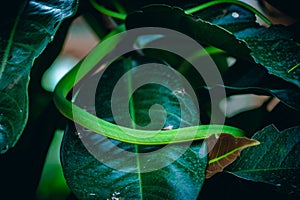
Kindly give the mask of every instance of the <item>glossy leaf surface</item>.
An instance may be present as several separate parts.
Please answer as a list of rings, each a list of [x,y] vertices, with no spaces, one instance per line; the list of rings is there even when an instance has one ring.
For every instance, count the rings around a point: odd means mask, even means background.
[[[0,45],[1,48],[0,53],[0,105],[0,152],[3,153],[15,145],[22,133],[27,121],[28,113],[28,87],[30,70],[36,57],[39,56],[49,42],[53,40],[55,33],[59,27],[60,23],[66,18],[72,16],[76,10],[77,0],[71,0],[66,1],[56,0],[44,1],[36,0],[24,1],[16,7],[17,11],[13,17],[1,22]]]
[[[180,8],[168,6],[157,5],[146,7],[137,12],[131,14],[127,17],[126,22],[127,28],[134,28],[147,26],[162,27],[176,30],[186,34],[203,44],[212,45],[226,51],[236,57],[251,60],[268,70],[269,73],[283,79],[300,87],[300,69],[298,68],[289,73],[287,72],[300,62],[300,47],[293,39],[295,36],[284,27],[279,25],[274,25],[268,27],[259,26],[255,21],[254,14],[237,6],[233,5],[216,9],[216,7],[212,7],[208,10],[214,10],[211,14],[203,13],[205,14],[198,13],[194,15],[187,15]]]
[[[300,164],[299,156],[300,150],[300,130],[299,126],[289,128],[282,131],[277,130],[274,126],[270,125],[258,132],[253,137],[253,139],[257,140],[262,144],[244,150],[239,158],[225,170],[241,178],[257,182],[263,182],[277,186],[279,189],[288,193],[299,196],[299,186],[300,172],[299,174]]]
[[[79,199],[110,199],[114,198],[135,199],[196,199],[205,179],[205,171],[207,160],[205,153],[205,148],[201,148],[201,142],[196,142],[190,145],[186,143],[161,146],[150,146],[134,145],[109,139],[77,126],[76,130],[72,124],[66,132],[62,148],[62,164],[68,185]],[[120,110],[124,106],[128,107],[133,121],[136,125],[131,123],[122,125],[134,128],[138,126],[143,127],[150,124],[150,130],[173,129],[188,126],[194,123],[197,108],[191,102],[188,93],[177,96],[170,89],[157,84],[146,84],[135,91],[128,102],[128,96],[131,90],[131,84],[123,83],[126,87],[124,95],[119,95],[115,103]],[[112,101],[111,96],[116,84],[125,73],[131,70],[133,76],[138,71],[138,66],[147,63],[156,63],[163,64],[161,60],[136,55],[121,57],[106,69],[99,82],[95,96],[97,116],[115,124],[121,119],[126,118],[126,112],[121,112],[114,116],[111,110]],[[90,88],[86,84],[82,84],[78,93],[76,104],[81,104],[79,100],[89,95]],[[178,98],[183,102],[183,109],[180,109]],[[91,107],[85,102],[83,105],[90,111]],[[162,71],[162,75],[166,76],[166,82],[168,74]],[[180,83],[178,79],[175,83],[180,88]],[[164,111],[158,106],[152,106],[156,104],[162,106]],[[149,71],[144,71],[145,75],[149,75]],[[198,157],[202,150],[203,156]],[[169,165],[165,164],[173,160]],[[127,80],[133,78],[129,76]]]

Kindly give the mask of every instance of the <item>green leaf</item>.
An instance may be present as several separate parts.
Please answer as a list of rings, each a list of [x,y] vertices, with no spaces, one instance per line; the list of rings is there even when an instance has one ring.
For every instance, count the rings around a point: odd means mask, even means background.
[[[257,182],[263,182],[277,186],[279,189],[290,194],[297,195],[299,196],[300,187],[299,183],[300,175],[300,161],[299,157],[300,149],[300,126],[289,128],[282,131],[277,130],[273,125],[270,125],[258,132],[253,137],[253,139],[257,140],[262,144],[247,149],[242,152],[240,157],[231,165],[226,170],[226,171],[239,177],[245,179]]]
[[[289,27],[285,27],[280,25],[273,25],[268,28],[260,26],[256,23],[256,19],[254,14],[238,6],[234,5],[229,6],[223,5],[211,8],[195,15],[202,19],[207,20],[224,28],[234,34],[239,39],[244,40],[251,50],[251,55],[257,63],[263,65],[270,73],[282,78],[287,81],[295,83],[299,82],[299,72],[294,74],[288,74],[298,67],[300,63],[296,56],[299,52],[299,46],[296,41],[297,37],[297,33],[291,32]]]
[[[156,130],[161,129],[162,124],[166,127],[172,126],[172,129],[179,128],[180,123],[182,127],[189,127],[191,124],[198,125],[197,108],[195,104],[191,101],[191,97],[188,92],[188,87],[187,89],[180,78],[182,77],[175,77],[179,79],[171,81],[167,80],[174,76],[167,73],[170,71],[157,70],[157,69],[152,71],[155,73],[155,77],[164,78],[165,86],[161,86],[158,84],[147,84],[140,87],[140,89],[136,90],[130,98],[130,102],[133,106],[130,114],[136,125],[131,124],[131,122],[122,124],[123,126],[131,128],[136,128],[135,125],[141,126],[146,126],[151,123],[151,128],[147,127],[148,130]],[[111,107],[112,101],[111,96],[116,85],[123,75],[130,70],[136,78],[134,79],[136,82],[131,84],[138,84],[137,73],[141,79],[146,78],[150,72],[144,72],[140,74],[138,66],[151,63],[151,65],[156,66],[152,63],[164,64],[163,65],[168,66],[168,64],[161,60],[136,54],[130,55],[132,56],[122,58],[117,62],[109,66],[99,82],[96,92],[96,96],[95,103],[97,116],[110,122],[117,123],[112,118],[113,115]],[[123,103],[129,101],[128,96],[132,91],[131,85],[128,85],[125,91],[119,91],[118,97],[113,103],[118,105],[117,109],[121,109],[128,110],[128,105]],[[181,113],[180,103],[183,103],[184,109],[187,113]],[[158,107],[151,107],[154,103],[160,105],[165,109],[163,110]],[[174,95],[181,91],[184,92],[180,95]],[[167,121],[163,124],[160,122],[164,121],[165,116]],[[150,117],[148,114],[150,108],[151,108]],[[113,116],[117,119],[120,116]],[[179,102],[177,98],[180,98],[181,102]],[[125,112],[124,115],[120,117],[126,117]],[[179,116],[184,114],[184,118]],[[173,87],[174,91],[169,90]],[[169,69],[173,70],[169,65]],[[163,76],[159,76],[160,73]],[[128,77],[130,80],[132,77]],[[155,81],[153,78],[151,81]]]
[[[162,27],[172,29],[188,35],[203,44],[211,45],[216,47],[230,52],[236,55],[240,55],[241,57],[250,59],[249,55],[250,51],[246,46],[244,42],[235,38],[235,36],[225,29],[211,23],[203,20],[199,18],[195,19],[192,15],[185,14],[183,10],[177,7],[173,7],[165,5],[152,5],[143,8],[139,11],[132,13],[128,15],[125,21],[126,28],[129,29],[141,27]]]
[[[63,1],[59,0],[46,1],[34,0],[29,0],[22,3],[18,8],[16,16],[0,23],[1,31],[0,36],[0,83],[0,153],[3,153],[16,144],[26,124],[28,115],[28,96],[27,92],[29,80],[30,70],[33,64],[35,58],[39,56],[46,46],[53,38],[61,22],[66,18],[74,14],[78,2],[74,0]]]
[[[255,23],[255,18],[253,14],[235,5],[219,8],[218,11],[213,11],[213,15],[206,16],[198,13],[195,15],[187,15],[179,8],[161,5],[152,5],[144,8],[137,12],[128,15],[126,21],[126,25],[129,29],[133,28],[149,26],[170,28],[186,34],[203,44],[212,45],[226,51],[236,57],[246,59],[253,61],[267,69],[269,73],[283,79],[300,87],[300,69],[296,68],[292,72],[288,73],[289,70],[300,62],[300,47],[293,39],[294,36],[283,26],[277,25],[273,25],[268,28],[260,26]],[[216,9],[212,6],[210,10]]]
[[[134,199],[196,199],[205,179],[205,172],[207,161],[206,156],[199,157],[200,151],[206,148],[201,148],[201,142],[195,142],[188,147],[189,143],[174,144],[163,146],[158,145],[152,146],[135,145],[112,140],[77,126],[77,130],[71,125],[67,131],[63,140],[61,154],[63,169],[68,185],[79,199],[111,199],[115,198]],[[147,84],[140,87],[133,93],[129,103],[123,101],[132,89],[130,83],[125,83],[125,92],[117,98],[115,103],[121,109],[123,105],[128,106],[134,123],[123,124],[128,127],[145,126],[151,124],[150,130],[179,128],[181,123],[185,126],[189,126],[194,123],[197,108],[186,94],[175,96],[172,90],[158,84]],[[110,122],[115,122],[126,117],[126,112],[122,112],[114,116],[111,111],[112,102],[111,97],[116,84],[127,71],[132,69],[133,77],[139,65],[147,63],[165,63],[160,60],[130,54],[130,56],[126,55],[111,64],[104,72],[98,84],[95,99],[97,116]],[[85,107],[87,111],[92,112],[89,102],[83,102],[79,100],[88,97],[89,85],[83,82],[79,86],[80,90],[74,104],[80,104]],[[150,165],[161,164],[171,160],[175,160],[171,164],[152,170],[147,171]],[[183,148],[187,148],[180,157],[175,157]],[[180,81],[176,79],[175,83],[178,87],[182,87]],[[177,98],[181,98],[183,109],[181,109]],[[169,148],[164,153],[160,152],[163,147]],[[166,110],[159,109],[155,104],[161,105]],[[146,158],[141,154],[151,152]],[[81,140],[91,142],[87,143],[82,144]],[[164,76],[168,76],[165,72],[161,72]],[[150,71],[144,71],[146,76]],[[166,83],[171,80],[165,79]],[[121,150],[126,150],[126,154]]]
[[[242,150],[248,147],[259,145],[259,142],[255,140],[247,138],[248,137],[235,137],[229,134],[221,134],[217,137],[214,135],[210,136],[206,141],[209,154],[208,155],[208,165],[206,171],[206,178],[210,178],[214,175],[219,172],[222,172],[224,168],[236,160]]]
[[[66,130],[62,144],[61,155],[64,175],[70,188],[79,199],[111,199],[115,196],[116,197],[127,199],[196,199],[205,179],[206,157],[199,160],[198,153],[200,149],[198,145],[194,145],[187,150],[182,156],[173,163],[161,169],[155,171],[143,173],[128,173],[113,169],[102,163],[103,162],[125,169],[134,171],[139,170],[137,163],[133,163],[128,167],[128,159],[132,160],[135,158],[122,157],[118,149],[111,147],[103,136],[92,133],[93,140],[98,151],[103,151],[99,154],[105,157],[101,161],[97,160],[93,155],[89,153],[76,134],[73,128]],[[175,159],[178,148],[175,144],[170,150],[166,157],[157,154],[150,159],[149,162],[159,162],[164,160]],[[134,146],[115,141],[111,141],[116,145],[127,151],[134,151]],[[142,162],[140,166],[145,165]]]
[[[252,93],[260,95],[271,95],[281,100],[281,102],[290,107],[299,110],[300,108],[300,89],[296,86],[281,79],[275,76],[268,74],[266,70],[263,70],[258,66],[252,63],[239,60],[236,64],[227,70],[223,77],[225,87],[227,90],[227,94],[229,95],[245,93]]]

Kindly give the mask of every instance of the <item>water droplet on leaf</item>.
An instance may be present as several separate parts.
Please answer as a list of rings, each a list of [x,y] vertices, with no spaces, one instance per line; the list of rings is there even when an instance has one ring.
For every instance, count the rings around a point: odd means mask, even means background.
[[[233,12],[232,15],[233,18],[238,18],[239,17],[239,13],[235,12]]]
[[[80,132],[76,131],[75,134],[76,135],[80,138],[82,137]]]
[[[122,200],[125,198],[119,197],[120,193],[121,192],[113,192],[110,198],[106,200]]]

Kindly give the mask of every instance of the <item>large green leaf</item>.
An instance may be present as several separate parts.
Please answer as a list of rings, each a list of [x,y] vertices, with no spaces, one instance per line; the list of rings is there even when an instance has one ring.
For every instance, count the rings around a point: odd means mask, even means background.
[[[169,145],[165,153],[158,152],[163,146],[150,146],[134,145],[113,140],[109,140],[104,137],[77,126],[77,131],[72,124],[65,134],[62,146],[61,155],[64,172],[68,185],[79,199],[111,199],[115,198],[134,199],[196,199],[205,179],[205,172],[207,160],[206,156],[199,158],[199,152],[205,148],[201,148],[201,143],[195,142],[189,147],[187,143]],[[136,124],[140,126],[151,124],[151,129],[167,129],[178,128],[181,122],[185,127],[193,124],[197,114],[197,109],[187,93],[175,96],[173,91],[161,85],[155,84],[146,84],[136,90],[132,96],[129,111]],[[120,58],[106,69],[98,85],[96,95],[96,115],[112,123],[127,116],[123,111],[117,115],[113,115],[111,111],[111,97],[114,87],[124,73],[131,69],[134,76],[139,65],[147,63],[163,63],[159,60],[135,55]],[[77,95],[75,103],[82,106],[92,113],[87,96],[91,90],[88,85],[83,82]],[[123,101],[130,92],[130,84],[124,83],[127,87],[124,94],[117,97],[115,104],[121,107],[129,104]],[[175,159],[173,163],[151,171],[146,171],[148,164],[158,164]],[[156,106],[149,108],[156,103],[164,107],[165,113]],[[183,148],[187,148],[179,158],[175,157]],[[180,79],[175,81],[179,89],[182,87]],[[167,79],[163,81],[168,82],[168,73],[161,72]],[[145,157],[138,153],[152,153]],[[134,153],[124,155],[123,150]],[[90,141],[90,146],[85,142],[83,147],[82,141]],[[178,98],[183,102],[181,110]],[[148,75],[150,71],[143,71],[144,75]],[[128,127],[135,128],[130,124],[123,124]],[[81,102],[82,97],[87,102]],[[84,147],[88,147],[89,151]]]
[[[249,55],[250,51],[246,46],[244,42],[235,38],[235,36],[225,29],[211,23],[207,21],[200,19],[196,19],[191,15],[185,14],[183,10],[177,7],[173,7],[165,5],[152,5],[143,8],[139,11],[129,14],[125,20],[126,28],[129,29],[141,27],[162,27],[172,29],[188,35],[198,41],[205,44],[212,45],[221,49],[224,49],[229,52],[242,57],[250,59]]]
[[[293,39],[294,36],[285,27],[278,25],[273,25],[268,28],[260,26],[256,24],[254,14],[244,10],[237,6],[224,7],[220,8],[212,7],[210,10],[218,9],[212,12],[214,15],[203,14],[199,13],[192,15],[185,14],[183,10],[179,8],[161,5],[152,5],[144,8],[137,12],[130,14],[126,19],[126,24],[127,28],[132,28],[149,26],[170,28],[186,34],[203,44],[207,44],[212,45],[226,51],[234,56],[254,61],[266,68],[268,72],[300,87],[300,68],[297,68],[288,74],[289,69],[297,65],[300,61],[300,47]]]
[[[286,129],[280,132],[272,125],[271,125],[254,134],[253,139],[260,141],[260,145],[246,149],[242,152],[240,157],[231,165],[225,170],[241,178],[257,182],[263,182],[277,186],[281,190],[299,196],[300,181],[300,144],[300,127],[298,126]]]
[[[280,99],[285,104],[294,109],[300,109],[299,100],[300,102],[300,88],[283,80],[279,77],[269,74],[266,69],[262,69],[260,65],[239,59],[234,66],[229,68],[224,75],[223,78],[225,86],[229,94],[242,93],[251,93],[268,95],[272,95]],[[219,25],[228,30],[234,33],[237,33],[250,27],[260,28],[255,21],[255,16],[250,12],[237,6],[219,5],[196,14],[199,17]],[[239,14],[238,18],[233,18],[232,13]],[[283,35],[279,38],[283,37],[286,32],[282,32]]]
[[[0,152],[3,153],[16,144],[26,124],[28,115],[28,96],[27,92],[29,80],[30,70],[35,58],[41,53],[49,42],[53,40],[55,34],[61,22],[66,18],[74,14],[77,4],[77,0],[70,0],[66,1],[58,0],[47,1],[33,0],[24,1],[13,9],[18,8],[15,16],[0,23],[1,31],[0,36],[0,61],[1,59],[0,69]]]

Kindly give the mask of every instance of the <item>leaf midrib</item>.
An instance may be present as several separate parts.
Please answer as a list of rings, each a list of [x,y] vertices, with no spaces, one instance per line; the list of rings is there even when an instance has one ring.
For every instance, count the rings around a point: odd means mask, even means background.
[[[300,170],[300,167],[288,167],[284,168],[267,168],[253,169],[243,170],[232,172],[238,174],[240,173],[251,172],[251,173],[264,171],[268,172],[266,171],[272,171],[287,170]]]
[[[132,86],[132,77],[130,72],[128,71],[133,69],[132,68],[128,66],[131,66],[131,60],[127,60],[126,58],[125,63],[125,64],[127,67],[128,73],[127,71],[128,77],[128,86],[127,84],[128,90],[129,110],[131,118],[132,126],[133,129],[136,129],[136,123],[135,125],[136,119],[135,114],[134,103],[133,99],[130,98],[130,94],[131,95],[133,91]],[[140,197],[141,200],[143,199],[143,192],[142,183],[142,179],[140,171],[141,166],[138,152],[138,145],[135,144],[134,147],[136,155],[137,171],[139,187]]]
[[[9,56],[9,54],[11,50],[13,44],[13,40],[16,33],[17,27],[19,23],[21,15],[23,12],[25,8],[27,1],[25,1],[21,6],[21,8],[18,13],[17,15],[11,31],[10,37],[9,37],[6,49],[5,49],[1,65],[0,70],[0,81],[2,77],[6,67]]]
[[[209,160],[208,164],[215,163],[213,162],[217,162],[222,159],[223,159],[232,154],[238,151],[245,149],[245,148],[253,146],[258,145],[261,143],[257,142],[255,143],[254,143],[247,145],[242,146],[234,149],[228,152],[213,159]]]

